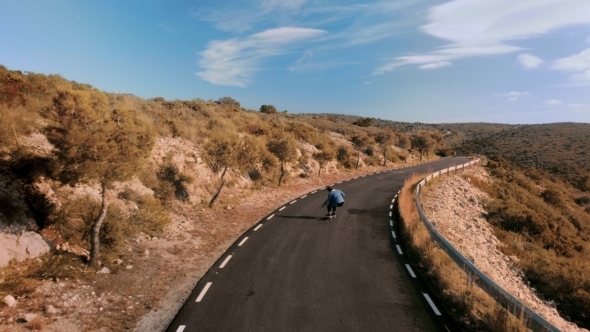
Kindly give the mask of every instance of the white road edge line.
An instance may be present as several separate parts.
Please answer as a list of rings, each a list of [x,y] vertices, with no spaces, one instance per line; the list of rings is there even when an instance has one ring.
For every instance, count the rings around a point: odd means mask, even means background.
[[[398,245],[396,245],[396,247],[398,251],[399,254],[402,255],[403,255],[403,253],[401,247]]]
[[[299,198],[302,199],[308,196],[306,195],[302,196]]]
[[[309,194],[314,194],[318,191],[314,191]]]
[[[416,276],[414,272],[409,264],[405,264],[405,265],[409,272],[412,278],[416,278]]]
[[[228,255],[225,260],[224,260],[220,266],[220,268],[224,268],[225,266],[232,257],[234,255]]]
[[[183,332],[186,326],[184,325],[180,325],[176,331],[177,332]]]
[[[436,316],[441,316],[441,313],[435,305],[430,297],[427,293],[423,293],[424,296],[429,304],[432,308]]]
[[[260,224],[253,230],[256,231],[261,227],[264,225],[262,224]]]
[[[393,200],[392,198],[392,203],[396,202],[395,201],[395,197]]]
[[[201,302],[201,301],[205,295],[212,284],[212,282],[208,282],[203,289],[197,298],[195,302]]]
[[[390,210],[389,215],[390,218],[392,216],[392,212]]]
[[[391,231],[392,235],[392,236],[394,239],[395,240],[396,240],[396,236],[394,231]]]
[[[293,204],[298,200],[295,200],[291,202],[288,204]]]
[[[390,218],[390,226],[393,227],[393,222]]]
[[[238,246],[242,246],[248,239],[248,237],[245,237],[238,245]]]
[[[390,207],[390,209],[393,209],[393,204],[391,204]]]
[[[281,211],[285,209],[287,207],[285,206],[281,207],[278,211]]]
[[[268,220],[269,220],[275,216],[275,214],[270,215],[267,219]]]

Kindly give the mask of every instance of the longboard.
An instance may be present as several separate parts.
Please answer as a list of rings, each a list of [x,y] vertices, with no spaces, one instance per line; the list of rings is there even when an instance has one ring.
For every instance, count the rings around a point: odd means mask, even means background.
[[[329,220],[327,219],[331,220],[335,219],[336,216],[335,215],[333,216],[327,216],[326,215],[325,220]]]

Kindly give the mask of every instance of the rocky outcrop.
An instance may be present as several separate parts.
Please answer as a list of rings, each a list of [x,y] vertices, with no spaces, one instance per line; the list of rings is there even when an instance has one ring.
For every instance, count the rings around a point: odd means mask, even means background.
[[[6,266],[13,260],[20,262],[28,259],[35,258],[43,254],[48,253],[51,249],[51,243],[36,232],[26,231],[19,234],[5,233],[0,233],[0,267]]]

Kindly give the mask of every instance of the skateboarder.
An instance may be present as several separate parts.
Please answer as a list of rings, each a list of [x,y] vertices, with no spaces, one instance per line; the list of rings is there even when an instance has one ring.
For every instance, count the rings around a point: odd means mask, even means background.
[[[325,216],[328,217],[335,217],[336,215],[336,207],[338,207],[343,206],[344,202],[344,198],[345,194],[342,191],[333,189],[333,188],[329,186],[326,188],[329,193],[328,197],[324,204],[321,206],[323,207],[327,206],[328,212],[329,213]]]

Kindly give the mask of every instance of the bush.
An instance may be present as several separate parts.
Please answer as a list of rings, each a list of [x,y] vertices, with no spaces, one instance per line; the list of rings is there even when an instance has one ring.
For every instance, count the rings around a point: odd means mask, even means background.
[[[272,105],[262,105],[260,108],[260,112],[268,114],[273,114],[277,113],[277,112],[276,108]]]

